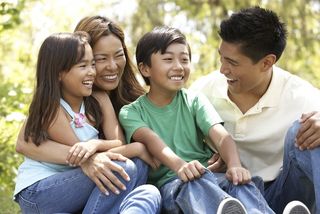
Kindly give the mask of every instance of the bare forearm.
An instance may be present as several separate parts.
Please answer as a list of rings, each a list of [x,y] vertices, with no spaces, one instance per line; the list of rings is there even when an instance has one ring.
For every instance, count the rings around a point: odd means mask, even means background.
[[[219,153],[226,164],[228,168],[233,167],[237,167],[241,166],[240,157],[239,159],[238,151],[234,142],[231,137],[232,136],[227,136],[222,139],[221,140],[219,151]]]
[[[118,147],[123,145],[121,140],[106,140],[98,139],[89,140],[92,141],[87,143],[96,143],[97,145],[97,151],[101,152],[110,150],[111,149]]]
[[[129,144],[116,147],[109,149],[109,151],[120,154],[128,158],[138,157],[140,154],[139,150],[136,147],[134,143],[130,144]]]
[[[25,155],[25,156],[35,160],[61,164],[66,164],[66,158],[71,147],[48,140],[44,142],[42,142],[40,146],[36,146],[33,142],[28,142],[28,143],[24,141],[17,143],[16,150],[19,153]]]

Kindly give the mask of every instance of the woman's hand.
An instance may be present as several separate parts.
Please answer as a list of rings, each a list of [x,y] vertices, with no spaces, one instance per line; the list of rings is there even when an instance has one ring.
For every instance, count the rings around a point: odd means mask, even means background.
[[[101,153],[97,153],[93,155],[85,162],[80,165],[83,171],[97,186],[101,191],[107,195],[109,195],[109,193],[106,188],[106,187],[116,194],[120,193],[118,189],[126,190],[126,186],[115,176],[114,172],[116,172],[126,180],[129,181],[130,179],[128,175],[122,167],[112,161],[126,161],[127,158],[119,154],[114,153],[110,152],[103,152]]]
[[[96,153],[96,152],[98,148],[98,144],[97,144],[93,142],[90,141],[86,142],[80,142],[73,145],[69,151],[67,159],[67,163],[72,166],[78,166],[85,162],[89,157]]]

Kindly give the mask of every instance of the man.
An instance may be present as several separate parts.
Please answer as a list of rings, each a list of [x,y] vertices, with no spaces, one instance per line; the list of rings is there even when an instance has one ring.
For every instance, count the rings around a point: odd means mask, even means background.
[[[219,34],[222,40],[219,50],[221,65],[220,72],[214,72],[198,80],[190,88],[204,93],[216,109],[224,121],[225,127],[235,140],[239,149],[240,157],[244,166],[248,168],[252,174],[263,178],[265,184],[264,195],[270,206],[277,213],[281,213],[288,202],[295,200],[303,201],[310,209],[315,200],[317,214],[320,213],[320,169],[317,165],[320,161],[320,113],[314,111],[320,110],[320,91],[307,82],[275,66],[285,48],[287,32],[285,26],[274,12],[258,7],[252,7],[233,14],[232,16],[221,23]]]

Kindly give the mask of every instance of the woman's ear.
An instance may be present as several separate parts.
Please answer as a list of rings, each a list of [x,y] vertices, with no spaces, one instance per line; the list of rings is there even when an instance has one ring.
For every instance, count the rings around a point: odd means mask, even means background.
[[[150,72],[149,66],[144,64],[145,63],[140,62],[138,65],[139,70],[142,76],[143,75],[145,77],[150,77],[150,75],[149,70]]]

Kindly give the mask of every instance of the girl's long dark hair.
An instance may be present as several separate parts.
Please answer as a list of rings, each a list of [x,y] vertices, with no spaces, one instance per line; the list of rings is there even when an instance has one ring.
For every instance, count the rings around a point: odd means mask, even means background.
[[[82,59],[85,53],[85,45],[89,43],[90,38],[88,34],[84,32],[78,32],[74,33],[59,33],[49,36],[43,43],[40,48],[38,56],[36,72],[36,86],[32,101],[29,108],[29,115],[26,124],[24,136],[25,141],[27,142],[31,140],[37,147],[43,141],[48,139],[47,130],[56,117],[60,103],[61,96],[59,78],[59,74],[63,72],[67,72]],[[89,96],[84,99],[87,118],[94,120],[95,125],[98,127],[101,122],[101,111],[98,103],[93,97]]]

